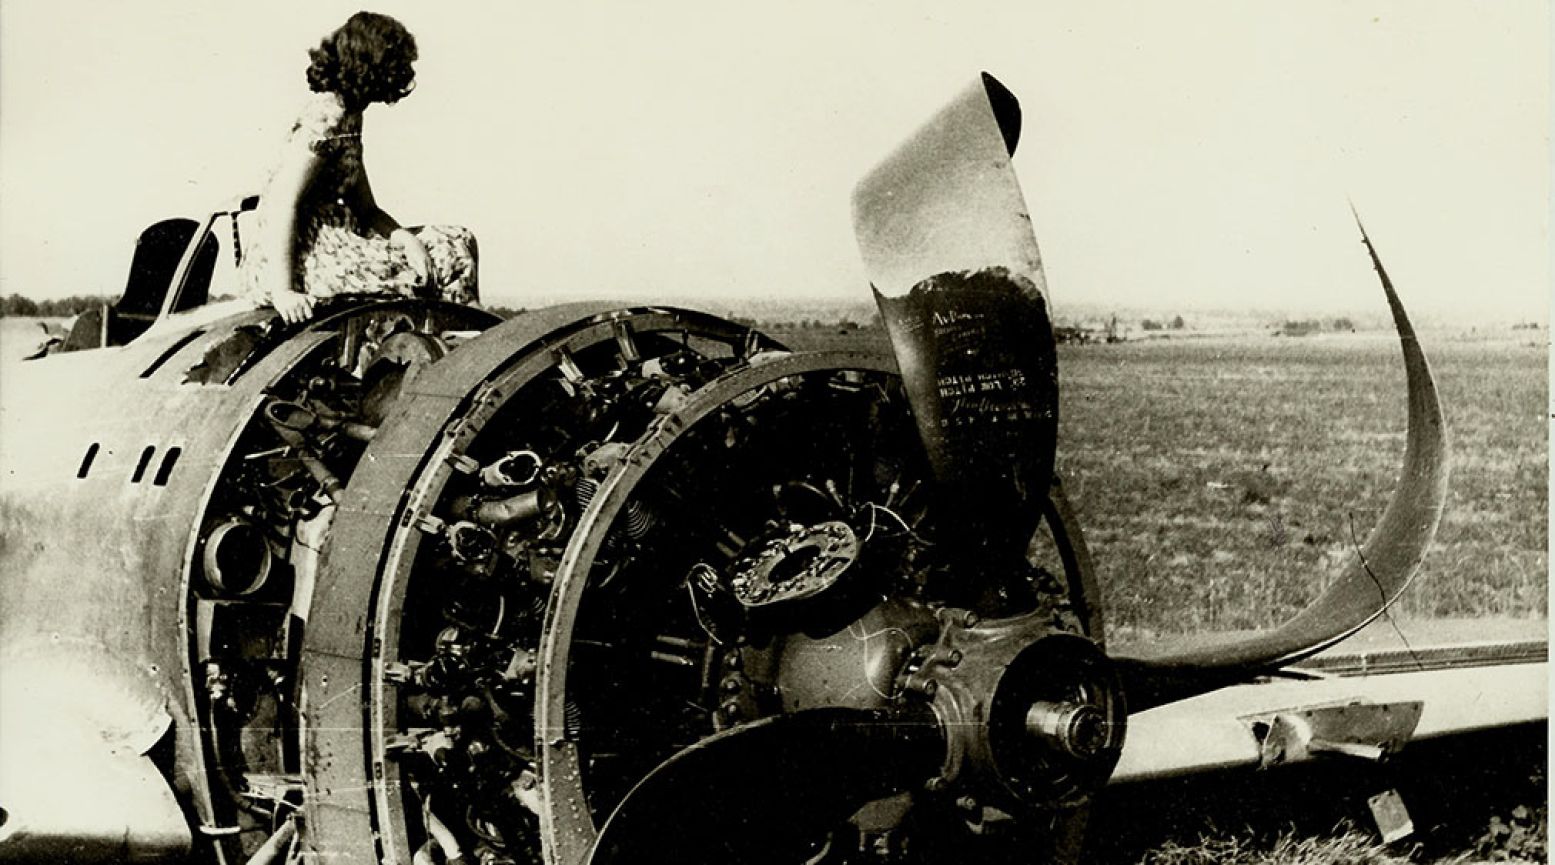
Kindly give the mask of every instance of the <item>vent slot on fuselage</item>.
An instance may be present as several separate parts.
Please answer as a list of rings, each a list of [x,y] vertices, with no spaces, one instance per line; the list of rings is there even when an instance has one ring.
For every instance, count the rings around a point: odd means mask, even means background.
[[[95,459],[100,449],[100,443],[94,442],[87,449],[80,464],[76,475],[78,479],[85,479],[88,475]]]
[[[155,452],[156,448],[154,445],[147,445],[142,452],[134,472],[130,480],[131,483],[140,483],[142,480]]]
[[[170,448],[166,451],[153,480],[153,486],[166,486],[173,470],[181,454],[181,448],[176,446]]]

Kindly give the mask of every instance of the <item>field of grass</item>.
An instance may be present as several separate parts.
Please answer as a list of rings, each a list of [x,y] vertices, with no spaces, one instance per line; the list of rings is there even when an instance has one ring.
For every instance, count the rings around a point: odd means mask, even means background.
[[[1120,626],[1172,632],[1263,627],[1282,621],[1310,600],[1365,535],[1387,501],[1401,461],[1405,415],[1403,373],[1396,341],[1379,335],[1288,339],[1264,338],[1139,343],[1077,348],[1061,357],[1062,387],[1060,461],[1098,561],[1111,621]],[[1404,617],[1543,616],[1546,607],[1547,351],[1519,343],[1426,339],[1450,431],[1452,474],[1447,508],[1434,546],[1397,612]]]
[[[1403,372],[1396,338],[1383,332],[1291,338],[1252,335],[1060,347],[1061,413],[1059,464],[1097,562],[1110,628],[1135,636],[1266,627],[1281,622],[1307,603],[1362,541],[1387,501],[1402,458],[1405,417]],[[1541,332],[1490,339],[1428,332],[1421,335],[1440,389],[1449,428],[1452,473],[1449,498],[1440,530],[1414,585],[1394,611],[1402,618],[1546,616],[1548,452],[1545,416],[1548,356]],[[883,346],[879,331],[793,330],[777,334],[795,347]]]

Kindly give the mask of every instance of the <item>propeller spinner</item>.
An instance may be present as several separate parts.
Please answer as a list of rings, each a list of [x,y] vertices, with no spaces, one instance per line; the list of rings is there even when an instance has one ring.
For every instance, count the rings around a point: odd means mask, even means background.
[[[1247,639],[1163,657],[1114,659],[1104,655],[1099,627],[1057,621],[1046,609],[1011,607],[1016,586],[1033,579],[1025,551],[1047,508],[1056,444],[1058,393],[1054,344],[1040,256],[1010,159],[1019,137],[1019,106],[1009,91],[985,73],[859,183],[854,199],[855,228],[931,473],[935,509],[949,515],[936,536],[957,586],[940,605],[888,597],[840,632],[791,640],[779,663],[786,713],[732,727],[679,752],[648,773],[619,803],[590,853],[593,864],[629,861],[629,851],[651,849],[673,862],[794,862],[815,855],[825,829],[893,796],[930,808],[976,800],[1046,830],[1105,783],[1121,751],[1127,712],[1241,681],[1329,647],[1377,617],[1406,587],[1432,538],[1444,503],[1447,475],[1442,414],[1428,365],[1377,255],[1365,238],[1400,333],[1408,382],[1408,434],[1404,468],[1391,504],[1354,561],[1311,605],[1278,629]],[[823,685],[839,668],[860,666],[880,681],[865,698]],[[763,573],[785,573],[781,560],[763,563]],[[869,551],[851,545],[848,565]]]

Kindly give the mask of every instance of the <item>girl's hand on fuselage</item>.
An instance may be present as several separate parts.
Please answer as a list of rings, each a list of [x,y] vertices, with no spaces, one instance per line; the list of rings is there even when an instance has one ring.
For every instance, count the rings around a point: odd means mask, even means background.
[[[272,292],[271,303],[287,324],[299,324],[311,318],[313,314],[314,298],[306,294],[288,290]]]

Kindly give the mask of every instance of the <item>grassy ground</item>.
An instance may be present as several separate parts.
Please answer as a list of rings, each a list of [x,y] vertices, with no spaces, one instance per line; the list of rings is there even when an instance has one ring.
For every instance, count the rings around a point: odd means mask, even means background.
[[[1344,337],[1162,342],[1079,348],[1063,356],[1061,462],[1098,559],[1111,620],[1120,626],[1173,632],[1269,626],[1288,617],[1320,590],[1320,578],[1350,555],[1385,505],[1401,460],[1404,424],[1403,375],[1395,341],[1380,337]],[[1405,617],[1539,615],[1545,613],[1547,454],[1545,423],[1547,351],[1514,342],[1442,341],[1427,343],[1447,416],[1452,446],[1452,488],[1437,541],[1399,610]]]
[[[1454,865],[1485,862],[1547,862],[1546,727],[1537,725],[1508,731],[1412,744],[1386,764],[1318,763],[1269,772],[1244,772],[1106,790],[1095,806],[1091,825],[1107,828],[1091,834],[1087,861],[1108,865],[1384,865],[1411,863]],[[1371,824],[1367,799],[1383,790],[1395,790],[1408,809],[1416,832],[1392,845],[1381,845]]]
[[[1396,339],[1384,333],[1296,338],[1245,336],[1060,347],[1061,417],[1059,463],[1096,558],[1111,629],[1146,634],[1266,627],[1282,621],[1309,601],[1367,532],[1385,505],[1401,461],[1405,416],[1403,374]],[[1401,618],[1541,616],[1546,614],[1547,348],[1524,340],[1471,338],[1426,334],[1422,336],[1439,385],[1451,437],[1452,489],[1441,528],[1414,586],[1396,609]],[[883,345],[879,332],[810,329],[780,334],[796,347]]]

